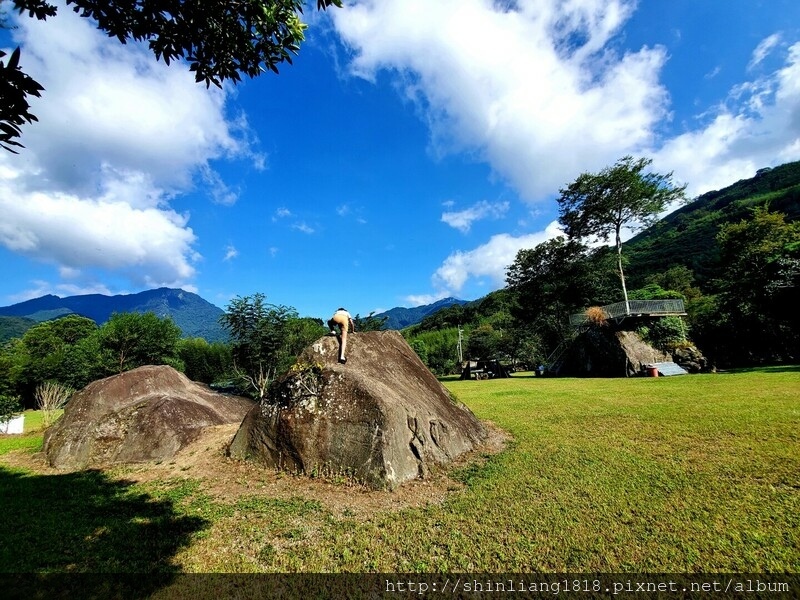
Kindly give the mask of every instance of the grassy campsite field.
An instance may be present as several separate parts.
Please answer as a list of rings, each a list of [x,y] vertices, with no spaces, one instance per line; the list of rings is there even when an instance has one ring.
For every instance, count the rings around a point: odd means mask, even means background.
[[[344,480],[322,480],[309,496],[307,478],[268,472],[240,484],[243,491],[232,496],[215,492],[189,468],[180,476],[131,482],[125,469],[76,473],[39,472],[18,466],[10,457],[35,451],[41,442],[41,430],[16,439],[0,435],[0,526],[13,532],[0,545],[0,571],[377,572],[800,572],[800,562],[800,367],[777,367],[716,374],[652,379],[547,379],[523,373],[506,380],[474,381],[445,380],[445,385],[483,420],[490,420],[513,436],[504,451],[448,473],[452,481],[440,499],[393,508],[391,493],[359,490]],[[288,481],[291,494],[275,495],[269,490]],[[16,522],[29,525],[23,532],[10,527]]]

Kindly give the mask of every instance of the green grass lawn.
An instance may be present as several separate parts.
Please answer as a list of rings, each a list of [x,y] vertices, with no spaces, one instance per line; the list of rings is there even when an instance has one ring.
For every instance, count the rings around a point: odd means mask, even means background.
[[[204,493],[201,480],[174,480],[132,485],[102,472],[42,476],[0,465],[0,526],[21,522],[32,524],[32,530],[0,542],[0,571],[198,571],[243,572],[295,571],[316,572],[799,572],[800,566],[800,368],[785,367],[667,378],[605,379],[549,379],[520,374],[505,380],[475,381],[446,380],[445,385],[482,419],[493,421],[514,437],[504,452],[450,474],[466,486],[451,492],[444,503],[359,516],[347,511],[335,513],[299,495],[291,501],[257,495],[214,501]],[[12,449],[1,439],[0,454]]]
[[[22,435],[4,435],[0,434],[0,455],[13,450],[22,450],[37,451],[41,449],[43,432],[43,416],[41,411],[35,410],[28,410],[24,412],[24,429]],[[55,417],[59,417],[63,410],[58,410]]]

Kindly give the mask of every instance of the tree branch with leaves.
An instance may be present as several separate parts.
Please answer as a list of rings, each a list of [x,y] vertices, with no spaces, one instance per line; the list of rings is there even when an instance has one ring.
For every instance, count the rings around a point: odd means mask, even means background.
[[[292,64],[292,56],[298,54],[306,26],[300,18],[305,2],[300,0],[65,0],[79,16],[93,20],[98,29],[124,44],[129,41],[146,42],[157,59],[169,64],[173,61],[186,60],[197,82],[219,86],[226,80],[237,84],[243,75],[253,78],[267,71],[278,73],[278,66],[283,63]],[[15,153],[11,146],[22,147],[16,139],[21,135],[21,125],[37,120],[29,111],[28,96],[39,96],[44,88],[19,68],[20,49],[16,48],[6,64],[0,61],[0,147]],[[57,14],[57,7],[44,0],[10,0],[19,14],[27,13],[29,17],[44,20]],[[317,10],[326,10],[329,6],[343,7],[342,0],[317,0]]]
[[[653,160],[626,156],[598,173],[583,173],[568,187],[560,190],[559,205],[559,221],[568,237],[574,239],[596,239],[606,241],[613,236],[617,254],[617,266],[625,302],[629,302],[622,259],[622,230],[626,227],[634,231],[645,228],[657,221],[661,213],[673,202],[685,200],[686,185],[676,186],[672,180],[672,173],[662,174],[645,171]]]

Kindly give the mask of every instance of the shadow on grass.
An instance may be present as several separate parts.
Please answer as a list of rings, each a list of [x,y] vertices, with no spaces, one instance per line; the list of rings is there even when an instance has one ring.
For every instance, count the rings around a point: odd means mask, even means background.
[[[29,586],[81,587],[80,597],[145,597],[170,581],[177,568],[172,561],[178,550],[190,543],[191,536],[206,527],[207,520],[178,513],[172,500],[155,498],[132,487],[132,482],[113,480],[100,470],[52,475],[37,475],[0,467],[0,572],[13,575],[0,575],[2,588],[16,590]],[[86,576],[63,575],[75,573],[148,573],[148,577]],[[34,595],[30,593],[16,597],[41,597],[41,590],[36,588]]]

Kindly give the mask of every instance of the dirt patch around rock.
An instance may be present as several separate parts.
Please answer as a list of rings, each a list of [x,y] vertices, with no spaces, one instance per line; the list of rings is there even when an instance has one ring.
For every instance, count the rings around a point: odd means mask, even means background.
[[[334,514],[346,514],[353,517],[371,517],[377,511],[391,511],[442,503],[448,495],[464,488],[463,484],[449,476],[448,471],[483,462],[490,456],[501,452],[511,439],[510,435],[491,422],[483,421],[488,433],[487,439],[472,451],[464,454],[444,468],[432,470],[428,478],[409,481],[393,491],[374,490],[346,478],[323,474],[317,477],[298,475],[266,468],[252,462],[229,458],[225,452],[239,427],[236,423],[204,428],[200,436],[167,461],[118,465],[103,470],[112,478],[140,483],[178,479],[199,479],[201,491],[217,502],[235,502],[239,497],[257,495],[280,499],[301,498],[318,501],[321,506]],[[61,474],[70,471],[50,468],[43,453],[13,451],[0,457],[0,464],[25,469],[41,475]]]

